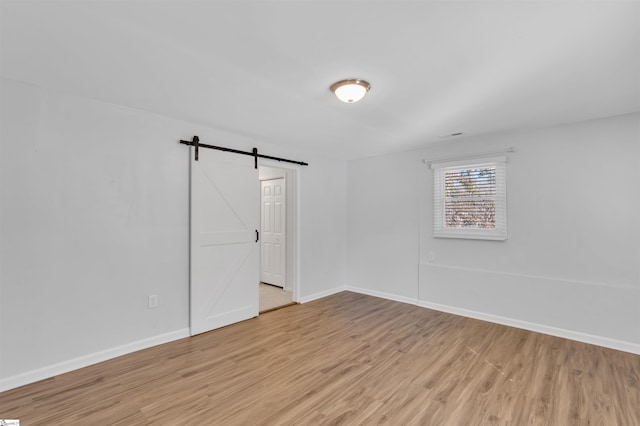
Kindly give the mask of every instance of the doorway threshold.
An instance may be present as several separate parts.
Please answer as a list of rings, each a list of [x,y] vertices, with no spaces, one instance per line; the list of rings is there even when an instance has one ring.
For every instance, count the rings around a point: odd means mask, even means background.
[[[295,304],[292,299],[292,292],[283,290],[282,288],[263,283],[259,283],[259,290],[260,295],[259,306],[259,313],[262,313],[290,305]]]

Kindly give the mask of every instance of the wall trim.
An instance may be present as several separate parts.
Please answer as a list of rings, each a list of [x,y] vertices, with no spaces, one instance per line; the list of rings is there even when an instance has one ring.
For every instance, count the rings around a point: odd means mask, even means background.
[[[351,291],[357,293],[368,295],[385,299],[414,305],[418,305],[418,301],[417,299],[404,296],[401,296],[390,293],[358,287],[351,286],[347,286],[346,290]]]
[[[417,306],[457,315],[513,327],[581,342],[600,346],[640,355],[640,344],[633,343],[564,329],[529,322],[466,309],[425,301],[418,301]]]
[[[604,287],[636,290],[635,286],[624,284],[616,284],[579,280],[557,277],[537,275],[517,273],[518,272],[501,271],[466,267],[451,265],[441,264],[430,262],[420,262],[419,267],[426,267],[447,269],[492,274],[512,276],[533,279],[558,282],[565,284],[578,285],[584,285],[600,287]]]
[[[95,364],[124,355],[180,339],[190,336],[189,327],[174,331],[162,334],[86,355],[23,373],[0,380],[0,392],[15,388],[32,383]]]
[[[410,304],[425,308],[527,330],[618,350],[640,355],[640,344],[633,343],[539,324],[435,303],[389,293],[352,286],[342,286],[320,292],[301,298],[300,303],[305,303],[345,291],[349,291],[398,302]],[[0,393],[5,391],[52,377],[124,355],[191,336],[188,327],[175,331],[166,333],[90,354],[9,377],[5,379],[0,379]]]
[[[604,347],[640,355],[640,344],[613,339],[539,324],[465,309],[416,299],[384,292],[357,287],[347,286],[346,290],[394,301],[416,305],[420,307],[426,308],[461,316],[490,322],[522,329],[572,340]]]
[[[308,296],[300,297],[299,302],[300,304],[306,303],[341,292],[347,290],[347,286],[340,286],[342,287],[331,288],[333,289],[326,290],[309,295]]]

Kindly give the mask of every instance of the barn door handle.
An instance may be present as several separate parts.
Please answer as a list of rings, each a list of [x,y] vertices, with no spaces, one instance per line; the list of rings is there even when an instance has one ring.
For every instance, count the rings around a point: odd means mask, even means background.
[[[256,228],[255,232],[256,234],[256,238],[255,242],[258,242],[259,240],[259,232]]]

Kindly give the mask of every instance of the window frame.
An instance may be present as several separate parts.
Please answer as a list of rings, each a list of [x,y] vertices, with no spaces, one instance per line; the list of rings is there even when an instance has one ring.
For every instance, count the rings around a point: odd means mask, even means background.
[[[507,159],[505,155],[500,157],[479,158],[445,162],[434,162],[430,163],[433,174],[433,186],[434,216],[433,237],[439,238],[477,239],[503,241],[507,239],[507,212],[506,165]],[[495,216],[496,228],[459,228],[446,226],[446,214],[445,173],[449,171],[479,168],[495,166],[496,174]]]

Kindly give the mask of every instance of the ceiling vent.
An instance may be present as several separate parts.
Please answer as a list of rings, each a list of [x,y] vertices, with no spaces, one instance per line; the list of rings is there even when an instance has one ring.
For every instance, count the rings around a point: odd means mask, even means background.
[[[455,137],[463,135],[463,132],[455,132],[457,133],[453,133],[444,135],[437,136],[440,138],[448,138]]]

